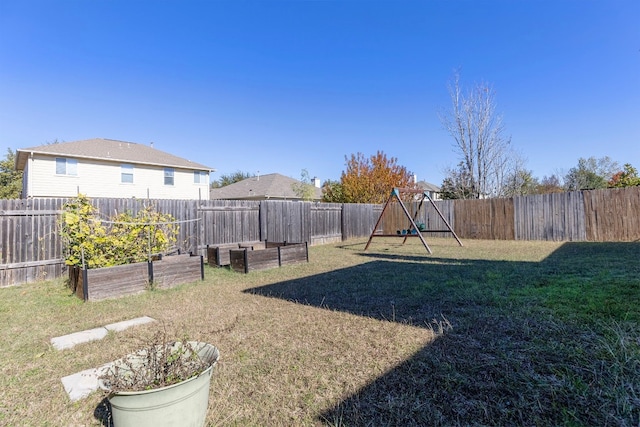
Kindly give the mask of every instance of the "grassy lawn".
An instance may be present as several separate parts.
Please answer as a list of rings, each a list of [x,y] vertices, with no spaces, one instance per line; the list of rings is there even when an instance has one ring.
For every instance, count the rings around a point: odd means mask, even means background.
[[[399,239],[376,239],[365,253],[364,239],[310,248],[310,263],[245,274],[205,267],[206,280],[170,290],[86,304],[72,295],[61,280],[0,289],[0,426],[73,426],[106,425],[104,397],[99,391],[79,402],[70,402],[60,381],[61,377],[104,364],[136,349],[142,340],[149,337],[160,325],[138,326],[68,350],[56,351],[50,344],[50,338],[145,315],[159,320],[178,335],[209,342],[220,348],[221,359],[213,374],[208,419],[208,425],[256,426],[323,425],[333,426],[496,425],[639,426],[640,418],[640,243],[584,243],[465,241],[462,248],[452,239],[428,239],[434,254],[429,256],[416,238],[401,247]]]

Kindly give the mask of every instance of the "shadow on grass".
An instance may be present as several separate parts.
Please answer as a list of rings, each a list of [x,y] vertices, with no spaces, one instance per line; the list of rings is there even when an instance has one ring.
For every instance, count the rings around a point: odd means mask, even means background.
[[[365,252],[361,255],[370,261],[348,268],[247,290],[253,294],[385,320],[426,327],[444,316],[451,324],[452,329],[407,360],[356,393],[320,415],[319,422],[335,425],[639,425],[640,410],[634,396],[625,391],[629,386],[639,389],[640,364],[612,379],[607,373],[613,361],[601,351],[603,339],[592,327],[592,318],[638,321],[637,307],[640,302],[640,247],[639,243],[566,243],[540,263],[457,259]],[[629,375],[636,375],[629,384],[625,382]]]

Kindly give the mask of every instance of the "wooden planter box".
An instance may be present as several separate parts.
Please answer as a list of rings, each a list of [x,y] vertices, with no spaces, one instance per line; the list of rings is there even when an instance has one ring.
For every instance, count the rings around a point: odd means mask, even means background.
[[[253,249],[247,248],[230,250],[230,267],[235,271],[247,273],[250,271],[279,267],[283,265],[308,262],[308,247],[307,243],[265,242],[265,249]]]
[[[85,269],[75,266],[69,268],[69,285],[78,297],[86,301],[95,301],[140,293],[150,288],[150,284],[161,289],[171,288],[181,284],[204,279],[203,256],[177,255],[165,257],[159,261],[137,263],[108,267],[93,269]]]
[[[265,249],[265,242],[256,241],[254,242],[248,242],[234,243],[220,244],[213,246],[207,245],[207,262],[210,267],[221,267],[230,265],[230,255],[229,251],[233,249],[240,249],[244,248],[257,249]]]
[[[70,286],[74,289],[77,296],[85,301],[95,301],[110,298],[140,293],[146,290],[149,284],[149,263],[145,262],[93,269],[83,269],[79,267],[74,267],[70,268]]]
[[[149,271],[152,287],[162,289],[172,288],[181,284],[204,280],[204,265],[202,256],[185,254],[186,255],[177,255],[164,257],[160,260],[152,262],[152,267]]]

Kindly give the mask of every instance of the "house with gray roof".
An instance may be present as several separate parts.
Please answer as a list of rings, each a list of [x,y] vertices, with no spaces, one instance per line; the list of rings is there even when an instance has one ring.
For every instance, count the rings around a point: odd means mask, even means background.
[[[24,171],[22,197],[73,197],[80,193],[90,197],[176,199],[196,199],[209,200],[209,174],[215,170],[208,166],[191,161],[154,148],[150,145],[102,138],[95,138],[86,140],[49,144],[16,150],[15,169]]]
[[[299,193],[301,193],[295,189],[304,184],[300,181],[277,173],[272,173],[248,178],[238,182],[219,188],[210,189],[210,199],[251,200],[302,200]],[[307,184],[312,186],[313,193],[312,200],[317,201],[322,200],[322,192],[319,179],[314,178],[312,184]]]
[[[440,187],[437,186],[431,183],[421,180],[416,183],[417,186],[431,197],[432,200],[440,200],[441,196],[440,195],[441,191]]]

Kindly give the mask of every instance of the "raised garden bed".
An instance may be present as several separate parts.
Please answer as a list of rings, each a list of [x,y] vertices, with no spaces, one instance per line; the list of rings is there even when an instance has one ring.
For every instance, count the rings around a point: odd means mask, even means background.
[[[274,268],[284,265],[306,262],[308,262],[308,243],[265,242],[264,249],[249,248],[235,249],[229,250],[230,262],[231,269],[235,271],[246,273],[250,271]]]
[[[221,267],[230,265],[230,256],[229,251],[232,249],[241,249],[245,248],[256,249],[265,249],[265,242],[257,241],[252,242],[228,243],[211,246],[207,245],[207,262],[210,267]]]
[[[142,263],[135,263],[109,267],[90,269],[83,269],[80,267],[70,267],[70,287],[75,290],[76,296],[85,301],[95,301],[115,297],[135,294],[143,292],[148,288],[149,282],[149,263],[146,262]]]
[[[157,288],[166,289],[182,284],[204,279],[203,256],[176,255],[164,257],[160,260],[151,262],[135,263],[116,266],[92,269],[83,269],[79,267],[69,267],[69,285],[78,297],[86,301],[94,301],[140,293],[150,288],[150,284]]]
[[[152,267],[149,272],[151,281],[154,288],[165,289],[171,288],[181,284],[204,280],[204,264],[202,255],[194,255],[184,254],[164,257],[157,261],[152,261]]]

